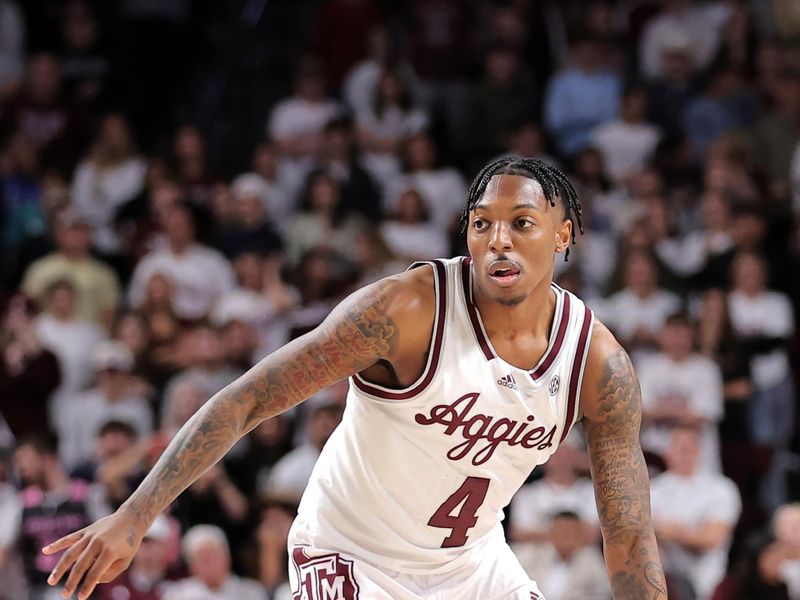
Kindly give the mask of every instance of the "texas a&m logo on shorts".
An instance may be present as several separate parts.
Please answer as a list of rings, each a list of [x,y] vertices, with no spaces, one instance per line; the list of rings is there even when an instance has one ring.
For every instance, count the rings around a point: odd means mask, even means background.
[[[293,600],[358,600],[359,589],[353,575],[353,561],[342,558],[338,553],[332,553],[311,557],[307,556],[303,547],[295,546],[292,551],[292,560],[299,585],[298,591],[293,590]]]

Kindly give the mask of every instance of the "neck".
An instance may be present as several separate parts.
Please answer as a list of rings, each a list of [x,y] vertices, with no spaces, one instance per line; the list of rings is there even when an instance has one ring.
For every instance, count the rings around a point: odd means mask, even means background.
[[[80,250],[63,250],[59,253],[68,260],[78,262],[86,259],[89,254],[85,252]]]
[[[67,487],[69,483],[69,479],[63,471],[59,468],[53,469],[45,475],[44,479],[45,489],[46,492],[53,492]]]

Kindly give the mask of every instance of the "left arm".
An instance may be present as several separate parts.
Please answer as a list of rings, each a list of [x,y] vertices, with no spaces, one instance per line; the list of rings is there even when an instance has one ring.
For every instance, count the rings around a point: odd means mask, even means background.
[[[615,600],[666,600],[668,594],[650,514],[649,479],[639,440],[642,411],[639,384],[628,356],[602,324],[596,323],[588,358],[581,395],[583,421],[602,532],[606,567]]]

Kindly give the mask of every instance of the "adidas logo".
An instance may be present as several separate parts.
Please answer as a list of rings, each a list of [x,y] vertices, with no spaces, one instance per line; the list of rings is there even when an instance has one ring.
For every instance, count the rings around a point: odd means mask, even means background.
[[[514,390],[519,390],[518,386],[512,374],[506,376],[497,380],[497,384],[503,386],[507,387]]]

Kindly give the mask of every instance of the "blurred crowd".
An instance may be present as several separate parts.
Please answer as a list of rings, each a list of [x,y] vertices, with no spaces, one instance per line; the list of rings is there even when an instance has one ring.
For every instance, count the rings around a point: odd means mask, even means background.
[[[0,0],[0,599],[61,597],[44,583],[57,558],[40,555],[38,548],[121,505],[190,414],[262,357],[316,326],[346,293],[419,260],[467,253],[459,221],[470,179],[487,160],[510,154],[538,157],[564,169],[580,194],[585,231],[556,270],[558,283],[584,298],[633,356],[641,381],[644,416],[641,436],[652,478],[652,510],[672,599],[800,599],[800,458],[797,453],[798,311],[800,292],[800,19],[793,0],[301,0],[170,1]],[[319,451],[341,418],[347,382],[323,391],[291,412],[264,422],[173,504],[149,530],[131,569],[93,595],[101,600],[287,600],[287,531]],[[581,436],[576,434],[517,494],[504,521],[515,552],[549,600],[609,599],[597,517]]]

